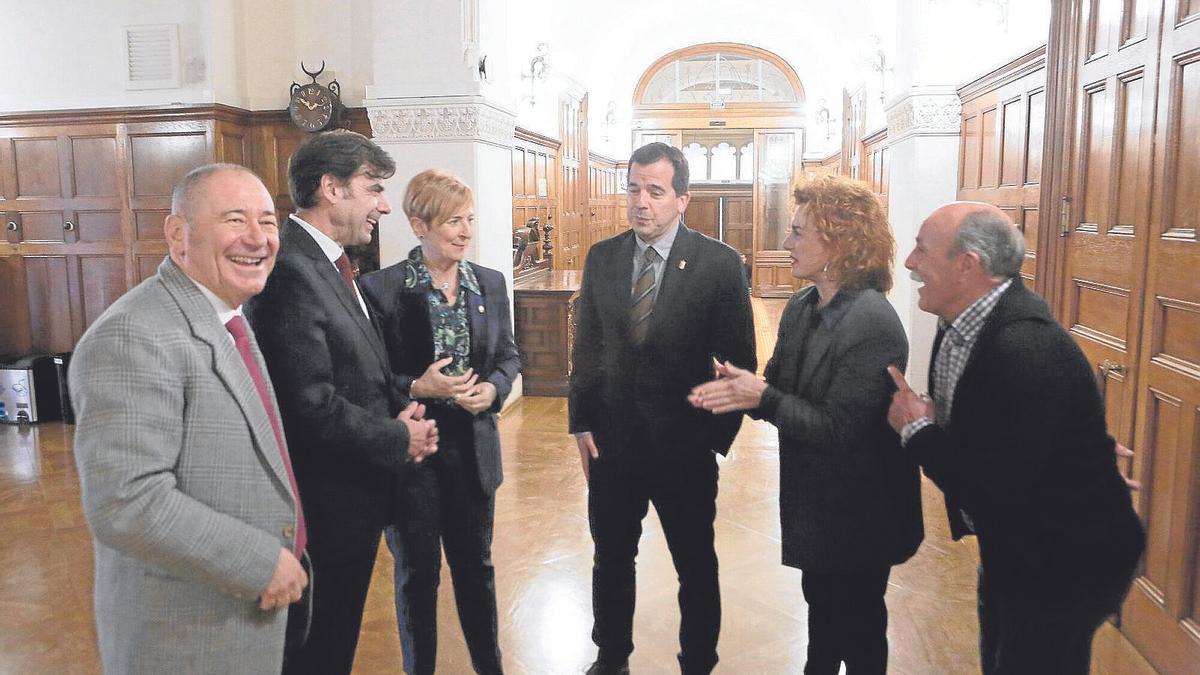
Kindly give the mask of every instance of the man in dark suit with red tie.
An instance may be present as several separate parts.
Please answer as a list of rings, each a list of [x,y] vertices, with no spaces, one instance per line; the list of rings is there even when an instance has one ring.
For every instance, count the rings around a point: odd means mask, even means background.
[[[635,595],[635,561],[642,520],[653,502],[680,580],[680,663],[683,673],[709,673],[714,666],[720,623],[720,602],[714,532],[718,470],[715,454],[726,454],[741,424],[741,413],[715,415],[693,408],[686,398],[693,387],[714,378],[713,359],[751,370],[757,368],[749,292],[737,251],[686,227],[681,220],[689,199],[687,163],[679,149],[656,142],[635,150],[630,160],[626,202],[631,230],[594,245],[587,258],[581,291],[569,401],[570,431],[575,435],[589,489],[589,522],[595,546],[593,570],[593,639],[600,651],[588,674],[628,673]]]
[[[391,212],[382,181],[394,173],[394,160],[368,139],[351,132],[331,132],[316,137],[294,153],[289,164],[289,191],[298,210],[281,228],[278,261],[261,295],[245,306],[274,383],[307,519],[313,582],[311,631],[303,646],[288,644],[284,673],[349,673],[352,666],[368,587],[382,530],[392,519],[394,484],[405,467],[437,449],[434,423],[422,420],[423,409],[408,400],[394,379],[376,319],[369,313],[343,247],[367,243],[380,217]]]

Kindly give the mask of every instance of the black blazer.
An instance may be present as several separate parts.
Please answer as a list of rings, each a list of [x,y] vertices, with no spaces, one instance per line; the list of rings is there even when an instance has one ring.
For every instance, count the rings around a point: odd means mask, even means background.
[[[1055,322],[1044,302],[1016,279],[988,316],[956,387],[948,430],[932,424],[914,435],[908,443],[927,474],[945,493],[952,533],[956,539],[969,532],[960,514],[961,508],[971,517],[979,543],[982,564],[990,582],[1013,593],[1050,594],[1058,597],[1129,577],[1144,545],[1142,529],[1116,465],[1113,439],[1106,434],[1104,410],[1094,375],[1084,355],[1065,330]],[[942,337],[939,332],[934,348],[935,356]]]
[[[766,419],[780,430],[780,512],[784,565],[825,573],[858,571],[898,564],[913,556],[923,538],[920,484],[916,462],[900,449],[899,438],[886,421],[894,385],[885,369],[890,364],[905,369],[909,349],[904,330],[891,304],[878,290],[840,290],[820,313],[819,323],[811,329],[817,291],[813,286],[796,292],[782,315],[775,351],[764,373],[769,386],[754,416]]]
[[[591,431],[602,455],[624,453],[636,427],[643,426],[658,446],[727,453],[743,419],[740,413],[717,415],[691,407],[686,398],[693,387],[713,378],[712,357],[753,371],[756,367],[755,341],[748,289],[738,253],[726,245],[680,225],[665,268],[646,338],[640,346],[633,345],[629,323],[635,243],[632,229],[594,245],[587,256],[580,296],[569,396],[570,432]]]
[[[497,397],[490,409],[472,417],[470,432],[475,453],[480,485],[485,494],[493,494],[503,480],[497,417],[520,370],[519,353],[513,337],[510,308],[504,277],[500,272],[469,262],[479,284],[482,296],[462,287],[468,309],[471,345],[470,364],[481,381],[491,382],[497,389]],[[416,284],[410,286],[405,279],[416,280],[408,259],[387,268],[365,275],[359,280],[368,300],[379,315],[389,359],[399,385],[406,390],[435,360],[426,287]],[[438,418],[439,425],[446,422]]]
[[[360,524],[367,530],[390,523],[394,480],[407,462],[408,429],[394,417],[407,402],[396,387],[378,328],[364,313],[338,272],[308,233],[290,219],[282,227],[277,263],[262,293],[247,302],[243,308],[257,335],[276,393],[309,528]]]

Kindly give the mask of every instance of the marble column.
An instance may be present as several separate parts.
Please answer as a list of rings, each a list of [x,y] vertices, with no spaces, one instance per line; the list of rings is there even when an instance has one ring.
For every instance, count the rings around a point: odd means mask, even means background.
[[[894,288],[889,295],[909,336],[910,348],[908,380],[919,391],[926,388],[932,342],[936,329],[936,318],[918,308],[917,283],[911,280],[902,263],[914,246],[917,232],[923,219],[938,206],[956,199],[957,189],[961,104],[953,86],[921,86],[911,88],[891,101],[887,107],[888,145],[891,164],[889,191],[889,217],[897,242],[897,253]]]
[[[425,169],[438,168],[451,172],[471,187],[475,195],[476,230],[467,259],[505,274],[512,301],[512,149],[516,113],[512,110],[507,84],[507,0],[375,0],[373,35],[374,81],[366,87],[365,101],[375,141],[397,161],[396,175],[384,183],[394,211],[380,226],[380,262],[384,267],[403,259],[418,242],[401,210],[404,190],[411,178]],[[510,401],[521,395],[518,381]]]

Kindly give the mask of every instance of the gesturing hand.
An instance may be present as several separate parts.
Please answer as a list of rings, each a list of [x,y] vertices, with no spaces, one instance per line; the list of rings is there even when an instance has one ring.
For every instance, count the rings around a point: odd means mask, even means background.
[[[694,388],[688,397],[688,401],[695,407],[717,414],[757,408],[761,403],[763,393],[767,387],[767,383],[752,372],[738,368],[727,361],[723,364],[714,360],[714,368],[717,378]]]
[[[455,376],[449,376],[442,373],[440,369],[454,362],[452,357],[446,357],[432,363],[420,377],[413,381],[410,390],[411,397],[415,399],[440,399],[455,400],[467,394],[476,383],[477,377],[471,368],[461,375]]]
[[[276,568],[266,587],[259,596],[259,609],[267,611],[284,608],[302,597],[303,589],[308,585],[308,577],[300,563],[290,550],[281,547],[280,555],[278,559]]]
[[[419,463],[427,456],[437,451],[438,432],[435,421],[424,419],[424,406],[414,401],[404,408],[397,416],[397,420],[401,421],[408,428],[409,442],[407,450],[409,456],[414,462]]]
[[[935,418],[935,405],[926,395],[920,395],[913,391],[906,381],[903,374],[894,366],[888,366],[887,370],[897,388],[893,395],[887,418],[890,426],[899,434],[906,425],[923,417]]]

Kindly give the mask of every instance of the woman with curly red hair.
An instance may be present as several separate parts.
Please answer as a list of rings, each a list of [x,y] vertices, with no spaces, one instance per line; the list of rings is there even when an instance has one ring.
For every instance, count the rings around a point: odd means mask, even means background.
[[[718,366],[718,378],[692,390],[691,404],[716,413],[745,410],[779,429],[782,563],[803,570],[801,586],[810,612],[807,674],[834,674],[844,661],[849,675],[885,673],[887,660],[887,612],[884,598],[891,567],[912,557],[923,538],[918,468],[900,449],[899,438],[885,420],[893,388],[886,366],[906,367],[908,345],[901,323],[884,294],[891,288],[895,242],[881,205],[865,184],[844,177],[820,176],[797,186],[793,192],[797,207],[783,246],[791,255],[792,275],[812,283],[794,294],[781,317],[777,345],[763,377],[727,364]]]

